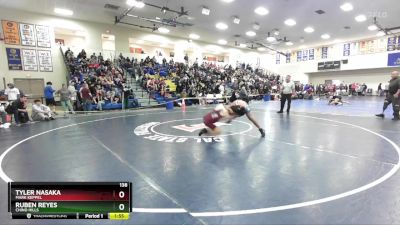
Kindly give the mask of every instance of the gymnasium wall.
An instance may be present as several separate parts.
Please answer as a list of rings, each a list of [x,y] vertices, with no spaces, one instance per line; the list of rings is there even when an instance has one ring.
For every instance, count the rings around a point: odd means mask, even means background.
[[[186,40],[176,38],[168,36],[162,36],[156,33],[150,33],[142,31],[134,30],[128,27],[116,26],[113,24],[103,24],[45,15],[11,9],[0,8],[0,19],[49,26],[52,43],[52,50],[53,72],[39,72],[9,71],[5,51],[5,47],[12,47],[23,48],[23,46],[9,46],[0,41],[0,84],[2,84],[2,78],[6,77],[6,83],[13,82],[13,78],[43,78],[45,82],[52,81],[55,88],[60,88],[62,83],[66,83],[66,70],[59,47],[55,43],[54,29],[72,29],[84,34],[84,38],[75,38],[74,43],[84,42],[72,50],[77,54],[83,46],[87,51],[87,54],[102,52],[102,40],[101,35],[106,33],[108,29],[111,35],[115,35],[115,48],[114,57],[120,53],[131,56],[142,58],[148,55],[151,56],[159,48],[155,47],[143,47],[149,53],[145,55],[130,54],[130,48],[129,39],[160,41],[171,46],[169,50],[164,50],[165,55],[168,56],[171,49],[175,54],[174,61],[182,62],[185,52],[189,52],[190,61],[194,61],[197,57],[201,63],[203,54],[212,53],[222,55],[228,64],[236,65],[236,61],[243,61],[251,64],[254,66],[259,65],[265,68],[269,68],[272,62],[271,55],[241,49],[229,48],[212,44],[195,41],[190,43]],[[111,52],[107,52],[106,58],[111,56]]]
[[[346,82],[354,82],[365,83],[369,86],[373,86],[376,90],[377,85],[382,82],[386,82],[391,71],[397,69],[395,68],[388,67],[388,54],[398,52],[398,51],[385,52],[387,51],[371,54],[354,55],[343,57],[343,44],[335,44],[329,48],[332,53],[328,55],[328,59],[320,59],[309,61],[293,62],[293,58],[291,63],[286,63],[286,57],[282,56],[281,59],[281,64],[277,65],[273,67],[276,72],[280,74],[291,74],[294,78],[294,80],[303,82],[318,83],[325,80],[342,80]],[[318,62],[335,61],[341,61],[343,60],[348,60],[347,64],[342,63],[340,71],[324,72],[318,71]]]

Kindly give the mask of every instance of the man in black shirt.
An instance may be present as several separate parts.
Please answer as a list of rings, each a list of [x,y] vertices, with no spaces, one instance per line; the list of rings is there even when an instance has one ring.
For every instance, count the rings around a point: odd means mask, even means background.
[[[391,79],[389,84],[389,88],[384,104],[383,108],[383,112],[381,114],[377,114],[376,116],[384,118],[384,112],[391,103],[393,107],[393,112],[394,118],[392,119],[397,121],[400,120],[399,116],[400,108],[400,97],[399,99],[400,91],[400,81],[399,72],[394,70],[391,74],[392,79]]]

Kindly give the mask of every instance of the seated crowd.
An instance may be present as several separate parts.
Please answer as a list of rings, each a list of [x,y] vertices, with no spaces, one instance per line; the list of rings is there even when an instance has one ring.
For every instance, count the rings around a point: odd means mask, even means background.
[[[68,85],[63,84],[60,90],[54,90],[51,82],[47,82],[44,92],[46,100],[45,106],[39,98],[33,101],[31,119],[27,109],[27,97],[12,84],[8,84],[6,90],[0,93],[0,128],[10,126],[5,122],[10,120],[6,115],[13,115],[16,124],[25,123],[34,120],[54,120],[55,108],[54,94],[58,95],[65,114],[69,113],[73,114],[77,111],[87,111],[107,109],[121,109],[123,104],[128,108],[140,106],[134,92],[126,85],[128,78],[134,79],[150,96],[158,101],[164,102],[169,99],[186,98],[191,98],[191,103],[200,103],[210,96],[223,98],[225,100],[239,97],[251,99],[261,99],[266,96],[271,96],[272,101],[280,99],[281,85],[283,80],[280,75],[260,69],[253,69],[250,65],[239,64],[234,68],[228,65],[224,67],[209,63],[199,64],[197,58],[194,64],[189,66],[187,60],[183,63],[176,63],[171,59],[168,63],[165,57],[161,62],[157,62],[156,58],[131,59],[120,54],[118,58],[112,61],[109,59],[105,60],[101,53],[97,55],[94,53],[88,58],[84,49],[76,57],[69,48],[65,53],[64,57],[70,73],[70,80]],[[315,96],[323,96],[359,95],[364,96],[369,90],[365,84],[354,83],[349,85],[343,83],[339,85],[319,85],[295,83],[295,99],[311,99]],[[383,92],[381,83],[378,88],[378,92]]]

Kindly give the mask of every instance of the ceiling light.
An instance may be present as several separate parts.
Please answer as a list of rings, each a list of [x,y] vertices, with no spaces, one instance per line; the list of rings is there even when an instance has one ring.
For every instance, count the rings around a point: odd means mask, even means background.
[[[234,17],[233,22],[233,23],[238,24],[240,23],[240,19],[238,17]]]
[[[226,30],[228,27],[228,25],[224,23],[220,22],[216,24],[216,28],[222,30]]]
[[[156,20],[161,20],[161,18],[160,17],[156,17]]]
[[[324,34],[320,36],[322,37],[320,38],[325,39],[330,39],[330,35],[328,34]]]
[[[244,48],[248,46],[245,44],[242,44],[238,45],[242,48]]]
[[[169,33],[170,31],[170,30],[164,27],[159,27],[158,30],[160,33]]]
[[[356,16],[355,19],[357,22],[363,22],[367,20],[367,17],[364,15],[363,14]]]
[[[59,8],[55,8],[54,11],[56,13],[62,15],[69,16],[73,15],[73,11],[66,9]]]
[[[145,5],[145,3],[141,1],[137,0],[127,0],[126,3],[128,5],[132,7],[141,8],[143,8]]]
[[[373,31],[377,30],[379,28],[374,24],[369,26],[368,25],[368,30]]]
[[[221,45],[226,45],[227,43],[227,41],[223,39],[220,39],[219,41],[218,39],[218,43]]]
[[[269,42],[275,42],[276,40],[276,38],[272,36],[269,37],[268,36],[266,40]]]
[[[292,26],[296,25],[296,21],[293,19],[287,19],[284,23],[288,26]]]
[[[315,31],[313,27],[307,27],[303,30],[307,33],[313,33]]]
[[[288,46],[290,46],[294,45],[294,43],[289,41],[290,42],[286,42],[287,47]]]
[[[252,31],[248,31],[247,33],[246,31],[246,35],[250,37],[252,37],[256,36],[256,32]]]
[[[340,7],[342,10],[347,12],[348,11],[352,11],[354,7],[353,6],[351,3],[345,3],[340,6]]]
[[[275,36],[278,36],[280,34],[279,30],[275,30],[274,33]]]
[[[269,13],[268,9],[267,9],[263,7],[259,7],[255,9],[254,12],[259,15],[262,15],[263,16],[268,14]]]
[[[210,9],[206,7],[203,7],[202,9],[202,13],[203,15],[207,15],[207,17],[210,13]]]
[[[201,37],[198,35],[193,33],[189,35],[189,38],[194,39],[198,39]]]
[[[258,51],[266,51],[266,48],[262,47],[257,48]]]
[[[234,1],[235,0],[221,0],[224,2],[230,3]]]
[[[376,36],[381,37],[385,36],[387,34],[383,31],[379,31],[376,35]]]

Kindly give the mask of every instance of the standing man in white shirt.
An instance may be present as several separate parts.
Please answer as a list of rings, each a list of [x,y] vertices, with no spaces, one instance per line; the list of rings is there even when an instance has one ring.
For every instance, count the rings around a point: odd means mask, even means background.
[[[276,112],[279,113],[283,113],[284,105],[285,107],[286,100],[288,101],[287,112],[288,113],[290,113],[290,110],[292,97],[295,93],[295,86],[294,82],[291,81],[291,76],[289,75],[287,75],[285,80],[281,86],[281,106],[280,111]]]
[[[16,101],[19,97],[20,93],[19,89],[18,89],[14,86],[15,85],[10,83],[8,84],[7,85],[7,90],[6,88],[4,93],[7,97],[7,99],[9,102]]]

